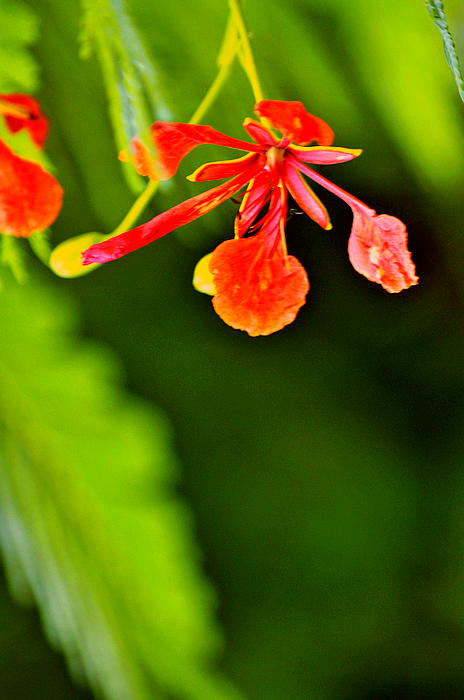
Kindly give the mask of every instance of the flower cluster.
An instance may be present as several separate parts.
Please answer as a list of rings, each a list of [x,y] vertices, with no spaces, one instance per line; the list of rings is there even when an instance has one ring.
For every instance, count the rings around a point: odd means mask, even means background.
[[[246,186],[246,190],[235,220],[235,238],[221,243],[209,258],[210,287],[214,293],[213,304],[218,315],[230,326],[247,331],[252,336],[271,334],[293,321],[300,307],[304,304],[309,285],[305,270],[295,258],[287,254],[285,235],[288,192],[308,216],[324,229],[332,228],[325,207],[302,176],[306,176],[344,200],[353,210],[353,226],[348,247],[349,257],[355,269],[390,292],[398,292],[418,282],[408,248],[405,225],[397,218],[385,215],[379,216],[359,200],[332,183],[309,166],[341,163],[357,157],[362,151],[332,146],[334,136],[330,127],[322,120],[308,113],[299,101],[262,100],[254,109],[261,122],[246,118],[243,128],[255,143],[229,137],[209,126],[178,123],[155,122],[150,133],[157,150],[158,162],[154,165],[146,148],[138,138],[133,141],[134,165],[139,173],[155,178],[167,179],[175,173],[181,160],[197,145],[209,143],[247,151],[246,155],[237,159],[208,163],[197,169],[188,179],[196,182],[229,178],[226,182],[185,201],[138,227],[90,247],[83,254],[83,264],[108,262],[129,253],[202,216]],[[282,134],[279,138],[273,133],[274,129]]]
[[[61,208],[63,191],[57,180],[32,158],[17,155],[4,139],[0,138],[0,233],[21,237],[29,237],[32,233],[44,230],[55,220]],[[28,132],[31,142],[31,155],[40,159],[40,152],[44,146],[48,131],[48,121],[41,111],[39,103],[33,98],[24,94],[0,94],[0,114],[3,118],[7,134],[15,134],[23,129]]]

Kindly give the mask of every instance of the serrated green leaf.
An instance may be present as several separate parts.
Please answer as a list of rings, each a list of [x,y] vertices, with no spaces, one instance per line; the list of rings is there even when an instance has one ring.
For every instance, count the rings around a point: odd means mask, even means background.
[[[89,58],[91,54],[91,46],[95,43],[102,70],[109,103],[110,115],[113,127],[116,144],[119,151],[127,149],[132,138],[136,135],[145,140],[145,131],[155,119],[167,119],[171,116],[160,94],[156,70],[130,17],[122,0],[115,2],[108,0],[82,0],[83,13],[80,37],[82,58]],[[135,172],[131,163],[122,163],[125,176],[129,185],[135,193],[139,193],[143,186],[143,180]],[[153,145],[147,142],[147,147],[153,150]]]
[[[439,30],[443,40],[443,44],[446,60],[453,73],[461,99],[464,101],[464,80],[461,71],[455,44],[446,19],[443,3],[439,0],[426,0],[425,4],[430,15],[434,23]]]
[[[239,696],[207,669],[221,640],[211,618],[214,596],[198,570],[196,547],[191,535],[191,516],[186,506],[174,496],[173,487],[178,469],[170,444],[168,422],[159,412],[127,395],[120,387],[120,367],[101,347],[79,345],[73,336],[74,314],[53,294],[36,282],[22,288],[7,280],[0,305],[0,461],[1,538],[11,584],[18,600],[36,597],[51,642],[62,649],[74,674],[84,678],[108,700],[149,700],[180,697],[196,700],[230,700]]]

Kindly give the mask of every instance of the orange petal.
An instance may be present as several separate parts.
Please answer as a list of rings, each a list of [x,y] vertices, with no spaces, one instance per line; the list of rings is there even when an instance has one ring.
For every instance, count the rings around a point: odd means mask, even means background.
[[[321,145],[328,146],[333,142],[334,134],[332,130],[323,120],[308,113],[301,102],[295,101],[269,100],[263,100],[255,105],[255,113],[260,117],[266,118],[274,128],[280,131],[286,136],[290,136],[294,142],[303,145],[315,141]]]
[[[26,237],[35,232],[41,231],[51,225],[56,218],[61,208],[63,190],[55,178],[43,169],[39,164],[16,155],[4,142],[0,139],[0,232],[20,237]]]
[[[32,139],[39,148],[43,148],[48,133],[49,125],[47,117],[42,113],[39,102],[27,94],[0,94],[0,114],[3,114],[6,123],[10,131],[14,133],[24,128],[28,131]]]
[[[212,301],[216,311],[225,323],[236,329],[244,330],[251,336],[268,335],[281,329],[294,320],[299,309],[304,304],[309,285],[305,270],[296,258],[284,255],[281,245],[277,246],[271,258],[267,258],[264,246],[265,235],[259,234],[252,237],[225,241],[216,248],[212,255],[209,266],[214,278],[214,285],[217,291]]]
[[[351,263],[356,270],[372,281],[381,284],[383,288],[390,292],[399,292],[418,283],[418,278],[415,274],[415,267],[411,259],[411,255],[407,247],[407,234],[405,224],[395,217],[387,215],[375,216],[375,212],[357,207],[352,207],[354,216],[352,230],[348,245],[348,251]]]

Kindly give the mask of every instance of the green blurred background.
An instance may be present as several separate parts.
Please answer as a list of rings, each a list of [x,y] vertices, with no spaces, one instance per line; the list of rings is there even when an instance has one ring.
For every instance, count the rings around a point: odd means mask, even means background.
[[[366,700],[464,698],[464,206],[464,110],[443,53],[442,41],[421,0],[277,0],[247,0],[245,13],[266,97],[299,101],[334,127],[335,144],[364,150],[359,160],[324,170],[325,175],[376,210],[405,220],[420,285],[391,296],[353,271],[346,253],[352,212],[329,193],[320,193],[332,217],[333,229],[327,233],[304,217],[293,217],[287,226],[289,251],[306,267],[312,289],[294,324],[272,336],[252,338],[225,325],[213,312],[210,298],[193,291],[191,277],[197,260],[230,235],[235,205],[228,202],[203,219],[83,278],[62,281],[30,260],[31,283],[20,288],[5,271],[0,328],[2,438],[4,541],[9,590],[23,606],[13,603],[4,581],[0,598],[0,695],[10,700],[78,698],[189,700]],[[40,86],[36,93],[52,123],[47,149],[65,193],[64,207],[52,230],[54,243],[87,231],[112,231],[134,201],[117,159],[98,59],[78,59],[79,6],[70,0],[29,0],[24,4],[2,0],[0,5],[30,43],[31,71],[19,87],[26,92]],[[214,78],[216,57],[227,17],[227,3],[214,0],[152,2],[131,0],[129,9],[157,68],[160,93],[174,120],[187,122]],[[238,64],[205,122],[242,139],[242,119],[252,115],[253,96]],[[189,155],[173,182],[154,199],[146,218],[200,191],[183,177],[204,161],[224,157],[224,150],[207,146]],[[448,0],[446,10],[456,41],[464,36],[464,9],[460,0]],[[73,678],[91,684],[92,692],[71,682],[64,659],[50,645],[64,653]],[[5,29],[0,42],[11,48],[11,37]]]

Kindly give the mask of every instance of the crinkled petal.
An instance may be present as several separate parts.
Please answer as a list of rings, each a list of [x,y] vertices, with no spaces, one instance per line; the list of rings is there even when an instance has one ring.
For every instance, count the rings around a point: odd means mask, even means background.
[[[295,143],[304,145],[315,141],[321,145],[328,146],[333,142],[334,134],[331,128],[321,119],[308,113],[301,102],[295,101],[267,100],[263,100],[256,104],[254,111],[259,117],[267,119],[273,127],[292,139]]]
[[[288,151],[295,155],[301,161],[312,164],[335,164],[352,160],[357,157],[362,153],[362,149],[350,149],[339,147],[303,147],[289,146]]]
[[[216,248],[211,257],[210,269],[213,274],[216,293],[212,300],[215,310],[225,323],[236,329],[244,330],[251,336],[268,335],[281,329],[295,319],[298,311],[304,303],[309,287],[306,271],[295,257],[284,255],[281,244],[275,250],[270,259],[264,245],[265,234],[261,233],[252,237],[225,241]]]
[[[197,125],[181,123],[155,122],[152,127],[152,137],[157,151],[157,155],[162,171],[160,179],[168,179],[174,175],[182,159],[198,145],[210,143],[210,144],[221,145],[251,152],[261,152],[262,148],[254,144],[227,136],[207,125]]]
[[[298,170],[293,166],[291,162],[285,162],[284,166],[285,172],[284,181],[291,195],[306,214],[323,228],[327,230],[331,229],[331,225],[328,213],[325,207],[306,182],[302,177]]]
[[[42,112],[39,102],[27,94],[0,94],[0,114],[3,114],[6,123],[10,131],[14,133],[24,128],[29,132],[31,138],[38,147],[43,149],[46,138],[48,134],[49,124],[47,117]]]
[[[226,178],[234,176],[243,171],[247,165],[257,156],[253,153],[249,153],[237,159],[222,161],[218,161],[204,164],[195,170],[187,179],[194,182],[207,181]]]
[[[4,142],[0,139],[0,232],[20,237],[27,237],[35,232],[41,231],[51,225],[56,218],[60,210],[62,202],[63,190],[55,178],[43,169],[39,164],[16,155]]]
[[[243,123],[244,128],[250,137],[254,139],[257,143],[268,148],[278,143],[270,130],[260,123],[252,119],[248,118]]]
[[[411,259],[411,255],[407,247],[407,234],[405,224],[395,217],[384,215],[375,216],[375,212],[353,206],[353,226],[348,245],[348,250],[350,261],[355,269],[370,280],[381,284],[383,288],[390,292],[399,292],[418,283],[418,278],[415,274],[415,267]]]
[[[113,237],[101,243],[89,247],[82,255],[82,264],[103,263],[120,258],[124,255],[137,249],[202,216],[230,197],[242,187],[262,169],[266,161],[265,156],[256,154],[254,159],[244,171],[231,180],[181,203],[144,224],[122,234]]]

